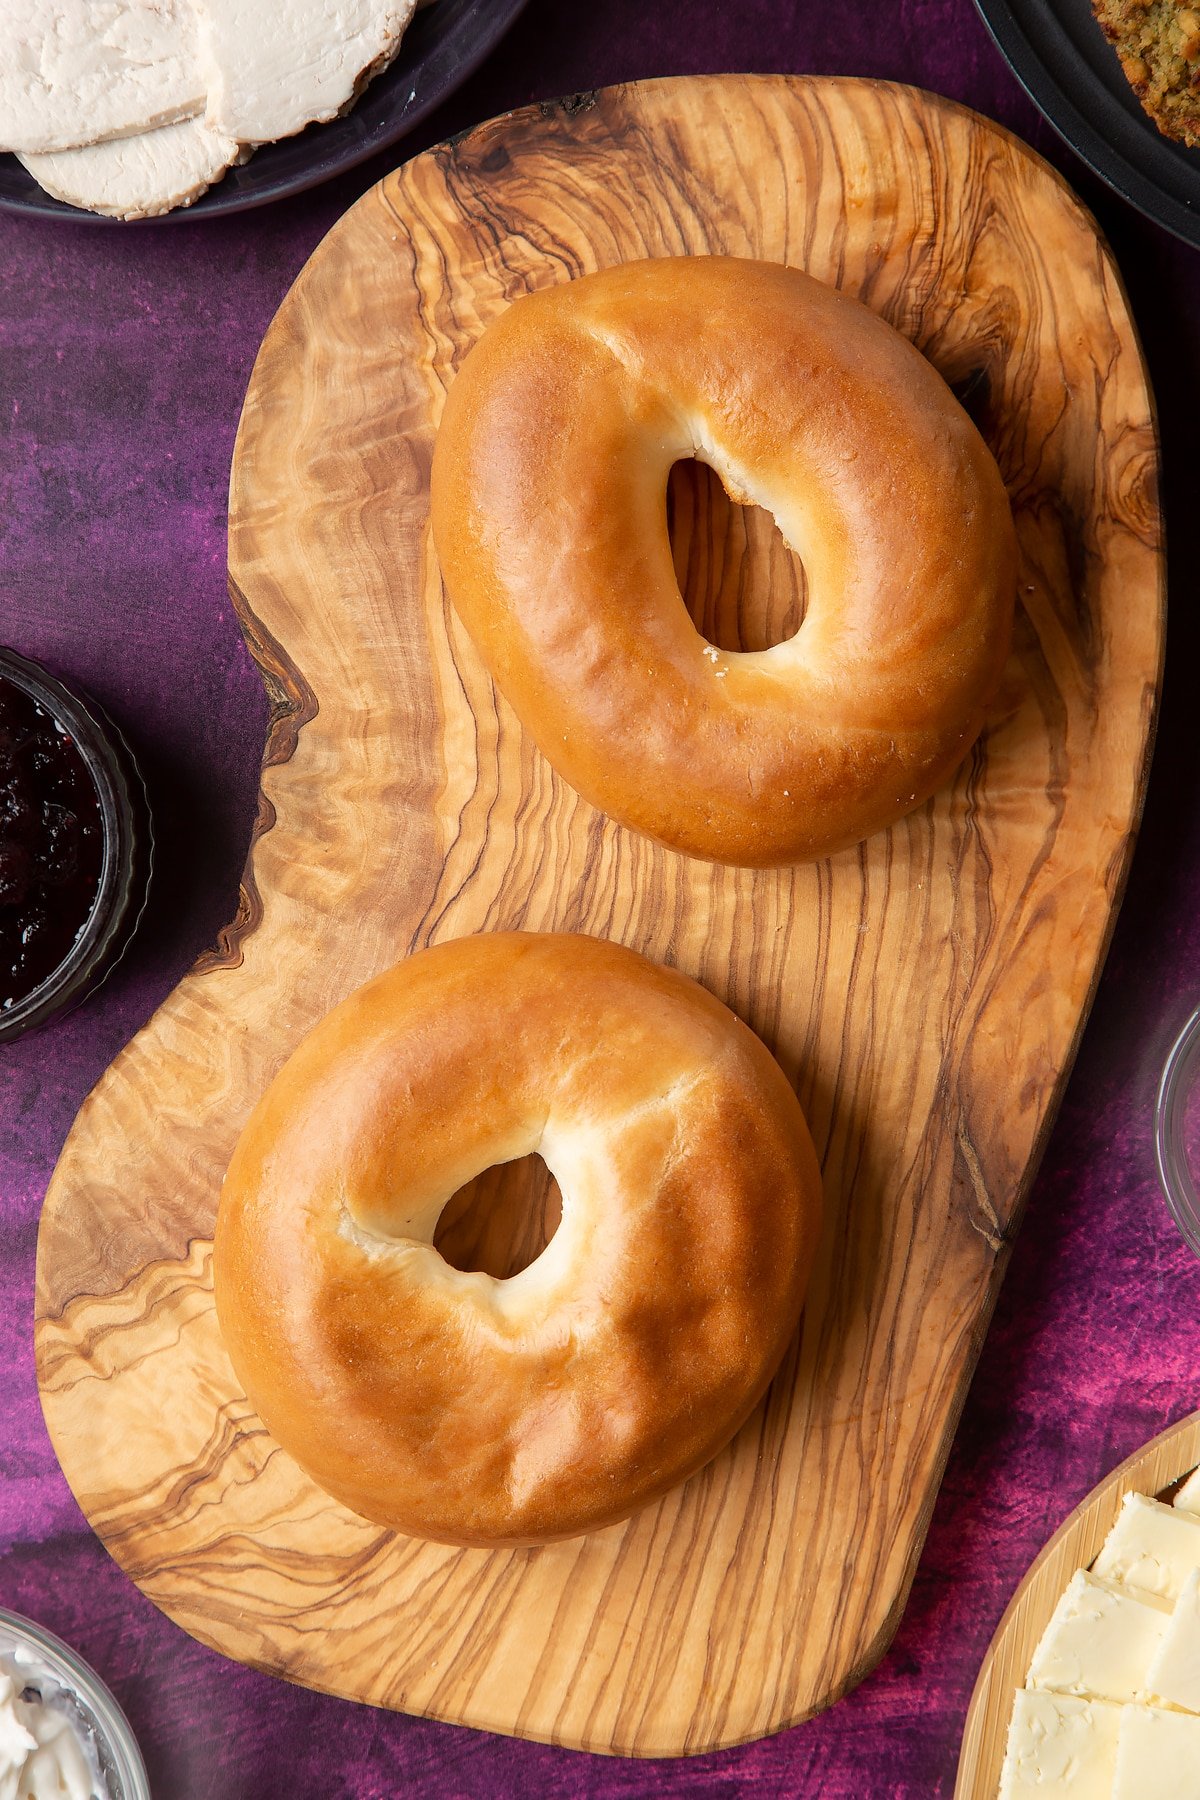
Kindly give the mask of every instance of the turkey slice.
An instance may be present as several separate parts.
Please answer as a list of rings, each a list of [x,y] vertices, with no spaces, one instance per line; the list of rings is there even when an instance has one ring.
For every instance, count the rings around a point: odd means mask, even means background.
[[[0,0],[0,148],[35,153],[58,151],[143,130],[204,112],[208,84],[198,51],[196,14],[189,0]]]
[[[363,83],[393,58],[415,7],[415,0],[286,0],[272,11],[274,28],[270,30],[259,0],[197,0],[202,58],[212,69],[207,118],[221,130],[243,142],[261,143],[292,135],[311,122],[333,118],[355,98]]]
[[[199,117],[135,135],[61,152],[19,156],[22,163],[49,194],[78,207],[120,219],[149,218],[195,201],[240,158],[239,144]]]

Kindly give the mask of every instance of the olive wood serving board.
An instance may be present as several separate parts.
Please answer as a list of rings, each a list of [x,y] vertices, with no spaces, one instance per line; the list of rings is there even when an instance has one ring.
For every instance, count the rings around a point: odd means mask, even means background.
[[[1003,1615],[983,1661],[968,1710],[953,1800],[996,1800],[1005,1750],[1014,1689],[1023,1686],[1033,1653],[1058,1602],[1076,1570],[1091,1565],[1119,1513],[1125,1495],[1133,1491],[1166,1500],[1200,1461],[1200,1412],[1195,1412],[1155,1438],[1104,1478],[1070,1514],[1031,1565]]]
[[[234,457],[230,514],[231,592],[273,702],[259,822],[237,920],[112,1066],[79,1115],[48,1193],[39,1236],[37,1357],[47,1425],[77,1499],[115,1558],[159,1606],[207,1645],[290,1679],[377,1704],[590,1749],[648,1755],[697,1752],[772,1732],[831,1703],[880,1658],[902,1611],[963,1397],[1107,946],[1142,800],[1160,672],[1163,608],[1153,409],[1119,278],[1092,222],[1054,173],[1005,132],[951,103],[876,81],[731,76],[647,82],[520,111],[418,157],[364,196],[321,244],[281,307],[255,364]],[[353,986],[431,940],[511,927],[584,931],[618,939],[695,975],[760,1032],[798,1088],[823,1162],[829,1219],[802,1333],[758,1413],[708,1469],[627,1524],[549,1547],[491,1553],[408,1542],[349,1515],[308,1482],[253,1417],[222,1350],[210,1290],[210,1238],[223,1168],[252,1103],[304,1031]],[[520,293],[625,258],[717,251],[792,262],[857,294],[917,342],[960,393],[996,451],[1014,502],[1022,550],[1016,645],[986,733],[950,787],[889,832],[817,866],[748,873],[685,860],[613,825],[555,777],[497,694],[443,596],[426,528],[429,460],[447,382],[484,323]],[[705,472],[685,465],[669,495],[677,566],[692,614],[724,648],[761,648],[801,616],[803,578],[765,516],[730,506]],[[507,1181],[509,1214],[547,1195],[521,1166]]]

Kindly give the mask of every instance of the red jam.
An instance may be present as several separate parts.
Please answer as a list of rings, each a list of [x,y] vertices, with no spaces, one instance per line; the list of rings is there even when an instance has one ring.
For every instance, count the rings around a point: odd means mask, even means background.
[[[89,921],[99,892],[105,854],[99,793],[76,742],[32,695],[0,676],[0,1017],[44,982],[64,961]]]

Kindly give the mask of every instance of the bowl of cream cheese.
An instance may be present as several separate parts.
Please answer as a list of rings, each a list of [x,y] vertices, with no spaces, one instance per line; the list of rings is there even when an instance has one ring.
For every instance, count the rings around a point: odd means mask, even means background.
[[[50,1632],[21,1616],[0,1608],[0,1794],[19,1800],[151,1800],[144,1763],[129,1723],[109,1690],[82,1659]]]

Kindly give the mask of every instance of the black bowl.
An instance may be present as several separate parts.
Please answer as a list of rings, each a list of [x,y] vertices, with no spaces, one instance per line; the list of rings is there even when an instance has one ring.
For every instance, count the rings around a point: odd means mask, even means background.
[[[1138,210],[1190,244],[1200,246],[1200,149],[1191,149],[1162,135],[1141,107],[1094,16],[1089,0],[974,0],[996,44],[1024,88],[1051,125],[1092,170]]]
[[[417,13],[406,32],[396,61],[369,85],[351,111],[327,123],[311,126],[300,135],[260,147],[245,165],[231,170],[195,204],[140,223],[158,224],[241,211],[308,189],[350,168],[394,143],[453,93],[479,65],[523,10],[528,0],[439,0]],[[0,206],[45,218],[119,225],[124,223],[70,206],[49,197],[13,155],[0,155]]]

